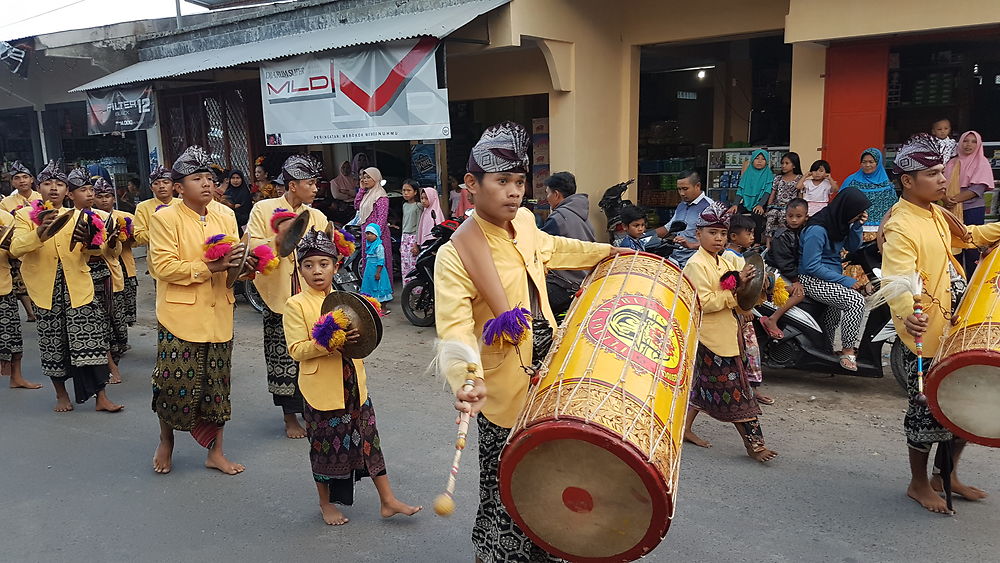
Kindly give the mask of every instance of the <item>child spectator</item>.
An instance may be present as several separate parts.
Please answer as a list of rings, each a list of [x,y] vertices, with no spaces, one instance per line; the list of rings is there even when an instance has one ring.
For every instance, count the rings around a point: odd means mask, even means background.
[[[321,315],[321,307],[331,287],[340,259],[353,251],[339,233],[334,233],[335,242],[323,231],[312,230],[304,236],[297,249],[299,268],[306,283],[302,291],[286,301],[283,323],[290,356],[300,363],[300,388],[305,400],[304,416],[310,447],[311,469],[318,493],[323,520],[329,525],[343,525],[349,521],[333,503],[353,506],[355,482],[365,476],[371,477],[379,495],[382,518],[401,514],[412,515],[421,510],[420,506],[409,506],[396,498],[389,482],[377,427],[374,408],[367,389],[365,368],[362,360],[351,360],[341,354],[340,345],[359,339],[358,329],[336,324],[336,310],[328,319],[333,322],[323,342],[317,341],[318,325],[327,315]],[[369,248],[381,245],[370,240]],[[339,339],[339,346],[331,346]]]
[[[953,157],[957,155],[958,141],[951,137],[952,131],[952,124],[948,118],[941,118],[931,124],[931,132],[941,154],[945,164]]]
[[[811,165],[808,176],[802,176],[797,187],[801,196],[808,204],[808,215],[811,216],[826,207],[829,202],[839,190],[839,186],[832,177],[829,163],[824,160],[817,160]]]
[[[621,221],[625,228],[625,236],[615,245],[624,248],[628,248],[640,251],[645,251],[645,241],[641,240],[646,231],[646,215],[641,209],[635,206],[627,206],[621,210],[620,215]]]
[[[415,268],[416,257],[419,253],[419,245],[417,241],[417,232],[422,209],[420,201],[422,193],[415,180],[407,179],[402,184],[402,194],[404,198],[402,209],[401,247],[400,251],[401,259],[401,271],[405,283],[409,273]]]
[[[365,236],[367,241],[366,258],[361,289],[361,293],[372,298],[381,304],[381,315],[388,315],[390,311],[386,308],[385,304],[393,299],[391,283],[385,271],[385,250],[382,243],[380,226],[371,222],[365,229]]]
[[[763,316],[759,320],[771,338],[780,339],[784,337],[783,333],[778,327],[778,322],[783,314],[801,302],[804,297],[804,291],[798,277],[799,255],[799,236],[807,218],[807,201],[797,197],[789,203],[786,210],[786,227],[777,231],[766,257],[766,263],[777,271],[780,277],[775,284],[775,294],[782,293],[781,288],[787,288],[787,284],[791,284],[791,289],[783,289],[788,298],[782,303],[778,303],[779,299],[776,294],[775,304],[781,306],[771,317]]]

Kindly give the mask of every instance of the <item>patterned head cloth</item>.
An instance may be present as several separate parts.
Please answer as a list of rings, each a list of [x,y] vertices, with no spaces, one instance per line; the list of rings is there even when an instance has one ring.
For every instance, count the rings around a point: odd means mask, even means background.
[[[467,166],[468,173],[499,173],[503,172],[528,173],[530,168],[528,152],[531,142],[527,131],[519,124],[507,121],[488,128],[473,148]]]
[[[717,227],[729,229],[730,215],[726,206],[721,202],[714,202],[704,210],[700,215],[696,223],[696,228]]]
[[[9,172],[12,177],[18,174],[26,174],[30,176],[34,176],[31,171],[18,160],[11,164]]]
[[[50,160],[44,169],[38,174],[37,179],[39,184],[51,179],[59,180],[65,183],[67,182],[67,174],[62,169],[62,163],[61,159],[57,159],[53,160]]]
[[[74,167],[69,173],[66,179],[70,192],[88,185],[93,185],[93,182],[87,170],[81,167]]]
[[[170,170],[161,165],[157,165],[156,167],[152,169],[149,176],[149,180],[150,184],[151,184],[160,179],[173,180],[172,175]]]
[[[197,173],[210,172],[214,173],[211,160],[206,151],[200,146],[195,145],[187,148],[177,159],[174,163],[171,170],[171,177],[174,181],[178,181],[189,175]]]
[[[280,176],[285,180],[304,180],[314,178],[319,178],[322,174],[322,163],[317,159],[310,155],[292,155],[284,162]]]
[[[115,190],[111,183],[102,177],[99,176],[93,179],[93,184],[95,195],[99,195],[106,194],[114,195]]]
[[[898,175],[905,173],[919,172],[944,163],[944,158],[941,153],[939,146],[928,133],[920,133],[912,137],[899,148],[893,164],[893,172]]]
[[[310,228],[297,245],[297,257],[299,261],[303,260],[311,256],[327,256],[335,260],[339,260],[340,256],[337,248],[334,242],[330,238],[325,231],[317,230],[314,228]]]

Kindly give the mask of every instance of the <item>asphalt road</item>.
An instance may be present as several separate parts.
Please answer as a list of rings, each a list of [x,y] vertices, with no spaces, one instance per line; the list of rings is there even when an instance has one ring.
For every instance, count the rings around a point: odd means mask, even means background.
[[[325,526],[320,517],[304,441],[284,438],[280,412],[266,392],[259,316],[243,302],[238,306],[233,378],[234,419],[226,427],[226,453],[249,468],[243,475],[227,476],[203,468],[204,452],[186,435],[178,435],[172,474],[154,475],[150,462],[157,439],[157,419],[150,409],[149,375],[154,364],[155,336],[150,282],[144,280],[140,288],[140,324],[132,329],[132,349],[123,361],[124,384],[109,387],[112,398],[128,406],[122,414],[95,413],[92,402],[69,414],[54,414],[51,384],[41,391],[0,390],[0,561],[324,561],[472,561],[469,532],[478,497],[474,431],[459,479],[456,513],[448,519],[435,516],[429,505],[444,486],[453,451],[454,412],[440,382],[423,373],[431,355],[434,330],[409,326],[398,308],[386,321],[386,339],[366,364],[390,478],[401,500],[426,506],[416,517],[379,518],[377,495],[370,481],[359,482],[355,506],[344,509],[352,521],[341,529]],[[957,517],[930,515],[904,495],[908,473],[901,423],[906,400],[890,378],[874,380],[797,372],[765,373],[765,391],[779,401],[762,418],[767,444],[782,455],[766,467],[749,460],[733,427],[701,417],[696,430],[716,445],[712,449],[684,448],[675,518],[669,534],[647,561],[992,561],[1000,551],[1000,515],[995,498],[977,504],[957,500]],[[1000,495],[1000,452],[973,445],[960,468],[964,480]],[[39,381],[35,325],[25,324],[25,374]]]

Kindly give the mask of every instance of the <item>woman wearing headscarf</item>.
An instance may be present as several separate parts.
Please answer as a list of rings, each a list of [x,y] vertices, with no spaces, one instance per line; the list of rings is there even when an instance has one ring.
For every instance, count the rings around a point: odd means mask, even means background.
[[[416,234],[418,247],[431,238],[432,238],[432,228],[445,220],[439,201],[438,191],[434,188],[424,187],[420,196],[420,203],[423,209],[421,213]]]
[[[248,222],[253,202],[248,183],[243,173],[239,170],[233,170],[230,174],[228,180],[228,186],[225,192],[225,197],[228,202],[228,206],[233,209],[236,217],[237,223],[241,231],[245,228]]]
[[[389,207],[389,199],[384,188],[385,182],[378,168],[371,167],[363,170],[360,175],[360,189],[355,199],[355,206],[359,212],[349,224],[356,225],[366,225],[373,224],[378,225],[385,256],[385,271],[391,283],[393,271],[392,264],[392,250],[390,234],[387,224]],[[362,271],[364,271],[367,254],[367,238],[362,236]]]
[[[885,169],[882,152],[878,149],[873,147],[864,150],[861,155],[859,170],[846,178],[841,185],[842,190],[850,187],[854,187],[867,197],[871,204],[868,210],[868,216],[863,228],[864,232],[872,233],[876,232],[885,215],[898,200],[896,190]]]
[[[765,214],[765,205],[773,187],[774,181],[774,175],[770,167],[770,155],[765,149],[755,149],[752,154],[750,159],[745,165],[739,181],[737,194],[729,213],[750,214],[755,224],[755,240],[760,242],[766,221]]]
[[[965,225],[983,225],[985,221],[985,210],[984,193],[994,188],[994,178],[991,164],[984,154],[981,135],[975,131],[967,131],[961,135],[958,145],[957,156],[948,161],[944,173],[951,181],[954,174],[959,173],[958,185],[962,188],[955,198],[944,198],[945,208],[952,209],[958,204],[962,205],[962,219]],[[976,267],[976,263],[980,256],[978,249],[964,249],[960,256],[960,263],[970,279]]]
[[[832,337],[840,327],[840,342],[832,341],[833,350],[840,354],[840,366],[846,370],[857,371],[855,350],[860,343],[865,315],[865,301],[860,291],[864,287],[864,283],[844,274],[841,262],[842,250],[856,250],[862,243],[862,226],[868,218],[867,209],[872,205],[867,196],[855,187],[842,189],[828,206],[809,219],[800,237],[800,257],[799,278],[806,296],[827,306],[823,321],[824,331]]]

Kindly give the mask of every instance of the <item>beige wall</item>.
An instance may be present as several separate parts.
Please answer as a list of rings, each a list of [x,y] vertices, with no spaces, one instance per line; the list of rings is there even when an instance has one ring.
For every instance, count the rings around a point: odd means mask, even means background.
[[[821,157],[822,148],[824,113],[824,100],[826,57],[826,46],[814,43],[798,43],[793,45],[791,98],[790,119],[790,149],[800,155],[803,166],[808,166],[815,160]]]
[[[475,55],[449,56],[447,62],[449,100],[458,101],[549,93],[551,84],[544,57],[537,47],[531,45],[524,48],[499,51],[486,51]]]
[[[1000,0],[959,0],[951,2],[942,2],[938,0],[837,0],[833,3],[814,0],[790,0],[785,26],[786,42],[821,41],[930,30],[945,30],[951,28],[992,25],[1000,23]]]

